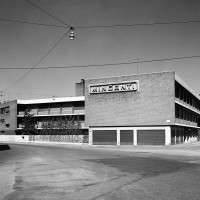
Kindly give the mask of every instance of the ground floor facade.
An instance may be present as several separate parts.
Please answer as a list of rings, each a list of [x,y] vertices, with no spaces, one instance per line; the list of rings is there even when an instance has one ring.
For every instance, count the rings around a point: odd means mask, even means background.
[[[150,127],[93,127],[89,129],[89,144],[92,145],[135,145],[133,146],[140,145],[157,145],[161,146],[166,145],[171,145],[185,143],[189,142],[198,141],[199,130],[194,128],[187,129],[189,128],[187,127],[175,126],[152,126]]]

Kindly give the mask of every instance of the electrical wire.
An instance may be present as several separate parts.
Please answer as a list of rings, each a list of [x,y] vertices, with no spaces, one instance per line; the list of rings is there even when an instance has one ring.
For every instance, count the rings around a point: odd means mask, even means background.
[[[9,22],[19,23],[33,25],[45,26],[49,27],[64,28],[70,28],[68,26],[58,25],[48,24],[40,23],[30,22],[24,21],[14,20],[1,18],[0,17],[0,21]]]
[[[107,66],[124,65],[135,64],[142,63],[159,62],[165,61],[169,61],[178,60],[187,59],[200,58],[200,55],[195,55],[193,56],[176,57],[170,58],[157,59],[147,60],[134,61],[126,62],[112,63],[98,64],[82,65],[75,65],[59,67],[46,67],[34,68],[34,70],[39,70],[54,69],[58,69],[75,68],[79,68],[84,67],[82,68],[93,67],[98,67]],[[7,68],[3,67],[5,68],[0,68],[0,70],[18,70],[18,69],[22,70],[31,69],[33,70],[33,68]]]
[[[200,23],[200,20],[193,20],[189,21],[180,21],[164,22],[146,23],[127,24],[109,25],[105,25],[87,26],[74,26],[74,28],[78,29],[82,29],[99,28],[107,28],[122,27],[126,27],[143,26],[147,26],[162,25],[166,25],[181,24],[198,23]],[[41,23],[32,22],[16,20],[1,18],[0,17],[0,21],[8,22],[19,23],[32,25],[36,25],[49,27],[62,28],[69,28],[69,26],[63,25],[57,25]]]
[[[43,12],[55,19],[63,24],[64,24],[69,27],[72,27],[66,23],[53,15],[49,13],[35,4],[32,2],[28,0],[25,0],[25,1],[38,9]]]
[[[71,30],[69,30],[54,44],[53,47],[38,61],[32,68],[28,69],[30,70],[28,71],[16,81],[8,87],[2,91],[4,92],[9,89],[15,85],[20,81],[32,71],[41,61],[45,59],[52,50],[62,41],[69,32]]]
[[[86,26],[74,26],[74,28],[86,29],[93,28],[106,28],[121,27],[127,27],[142,26],[146,26],[161,25],[165,25],[180,24],[196,23],[200,23],[200,20],[192,20],[188,21],[179,21],[163,22],[158,22],[148,23],[144,23],[128,24],[123,24],[107,25],[102,25]]]

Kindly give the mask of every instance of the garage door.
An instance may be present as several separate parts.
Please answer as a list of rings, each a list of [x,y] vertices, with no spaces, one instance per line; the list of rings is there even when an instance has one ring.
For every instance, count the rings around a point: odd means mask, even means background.
[[[133,130],[120,130],[120,145],[133,145]]]
[[[93,144],[96,145],[116,145],[117,143],[117,131],[115,130],[93,130]]]
[[[165,130],[138,130],[137,133],[137,144],[140,145],[165,145]]]

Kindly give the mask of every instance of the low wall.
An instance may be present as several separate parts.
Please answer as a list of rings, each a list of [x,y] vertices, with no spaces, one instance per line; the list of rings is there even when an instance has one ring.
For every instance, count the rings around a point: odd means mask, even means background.
[[[29,141],[40,142],[56,142],[73,143],[88,143],[88,135],[29,135]]]
[[[0,135],[0,142],[18,142],[22,143],[33,142],[54,142],[71,143],[78,143],[76,144],[88,143],[88,135]]]
[[[20,135],[0,135],[0,141],[5,142],[28,142],[29,140],[29,136],[25,135],[24,136]]]

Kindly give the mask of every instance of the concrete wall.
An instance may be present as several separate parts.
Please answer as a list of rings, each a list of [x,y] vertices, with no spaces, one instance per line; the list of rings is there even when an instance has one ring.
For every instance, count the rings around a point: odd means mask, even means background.
[[[84,143],[88,143],[88,135],[29,135],[29,141],[38,142],[53,142],[70,143],[77,143],[79,144]]]
[[[0,135],[0,142],[9,142],[13,143],[18,142],[22,143],[27,142],[35,142],[35,143],[39,142],[48,143],[52,142],[65,143],[75,143],[79,144],[88,143],[88,135]]]
[[[0,142],[28,142],[29,140],[29,136],[25,135],[26,136],[18,135],[0,135]]]
[[[2,108],[9,107],[9,113],[0,114],[0,134],[4,134],[13,135],[15,134],[15,130],[17,129],[17,101],[15,100],[13,101],[8,102],[1,104],[0,105],[0,109]],[[8,128],[4,125],[8,124],[11,126]],[[5,122],[2,122],[2,120],[5,120]]]
[[[157,73],[127,76],[106,78],[86,80],[85,83],[85,113],[86,111],[85,120],[86,126],[94,127],[101,126],[128,126],[171,125],[175,124],[175,105],[174,101],[175,95],[175,72],[164,72],[162,73]],[[99,84],[115,82],[118,83],[125,81],[133,81],[135,80],[139,80],[139,91],[124,92],[112,93],[89,94],[89,84]]]

